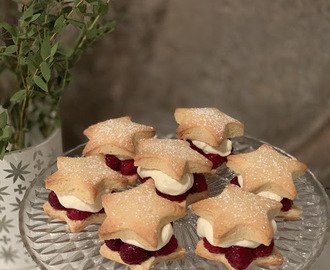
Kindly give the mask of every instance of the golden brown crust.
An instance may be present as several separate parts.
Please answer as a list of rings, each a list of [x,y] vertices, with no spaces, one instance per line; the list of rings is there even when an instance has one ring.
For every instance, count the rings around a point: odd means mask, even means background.
[[[224,263],[229,270],[236,270],[236,269],[232,267],[226,258],[224,254],[217,254],[209,252],[204,246],[203,241],[204,240],[200,240],[197,245],[195,253],[200,256],[210,260],[218,261]],[[257,265],[262,266],[266,265],[273,266],[281,265],[283,262],[283,257],[279,251],[275,246],[272,253],[272,254],[266,257],[259,257],[253,260],[252,262],[247,269],[252,266]]]
[[[293,177],[298,177],[304,174],[307,168],[306,165],[298,161],[285,156],[277,151],[269,145],[264,144],[255,151],[248,153],[238,154],[227,157],[227,166],[237,174],[242,175],[244,183],[242,188],[253,193],[258,193],[264,191],[270,191],[280,196],[293,200],[296,195],[296,189],[293,181]]]
[[[153,127],[148,126],[138,123],[132,122],[129,116],[112,119],[92,125],[85,130],[84,134],[90,139],[83,150],[83,155],[87,156],[94,155],[99,153],[117,155],[125,156],[129,157],[134,158],[135,148],[136,143],[139,139],[146,138],[150,138],[154,136],[156,131]]]
[[[285,212],[283,211],[282,211],[275,217],[280,218],[282,218],[288,220],[298,220],[302,213],[302,209],[301,209],[297,206],[293,204],[290,210]]]
[[[153,265],[161,262],[177,260],[183,258],[185,253],[185,249],[179,246],[178,247],[175,251],[168,255],[164,256],[151,257],[145,261],[138,265],[130,265],[123,262],[118,252],[110,250],[104,243],[101,247],[100,252],[101,255],[109,259],[120,263],[129,266],[131,270],[146,270],[150,269]]]
[[[83,157],[58,157],[57,161],[58,171],[57,171],[45,180],[45,187],[53,191],[58,194],[74,196],[87,203],[94,204],[96,198],[98,193],[107,189],[110,190],[117,188],[125,188],[128,184],[128,179],[121,174],[111,169],[105,164],[103,155],[95,155],[97,156]]]
[[[213,226],[213,241],[215,245],[219,245],[223,243],[234,242],[242,239],[254,241],[265,245],[269,245],[274,235],[270,220],[274,218],[280,211],[282,204],[276,201],[262,197],[246,191],[234,185],[228,184],[220,195],[197,202],[192,205],[192,210],[199,216],[207,220]]]
[[[50,217],[61,220],[67,223],[69,227],[71,232],[75,233],[81,231],[89,225],[91,224],[98,223],[102,223],[106,217],[105,213],[94,214],[83,220],[72,220],[67,217],[67,213],[66,210],[57,210],[52,207],[49,203],[48,200],[43,206],[43,208],[46,214]]]
[[[174,202],[172,202],[157,195],[153,179],[149,179],[144,183],[132,189],[125,191],[116,193],[108,194],[102,196],[102,201],[107,217],[99,229],[99,236],[101,240],[103,240],[119,238],[123,240],[128,239],[137,241],[143,245],[152,249],[157,247],[159,237],[161,230],[165,225],[186,215],[188,210]]]
[[[197,152],[191,149],[188,142],[176,139],[153,139],[143,139],[138,142],[137,146],[137,150],[135,158],[135,165],[148,169],[152,169],[159,170],[180,182],[185,173],[210,173],[212,168],[212,162]]]
[[[174,115],[176,120],[179,125],[176,131],[178,138],[188,140],[196,140],[204,142],[214,147],[218,147],[222,143],[223,139],[241,136],[244,134],[244,125],[237,120],[227,115],[220,111],[216,108],[176,108]]]

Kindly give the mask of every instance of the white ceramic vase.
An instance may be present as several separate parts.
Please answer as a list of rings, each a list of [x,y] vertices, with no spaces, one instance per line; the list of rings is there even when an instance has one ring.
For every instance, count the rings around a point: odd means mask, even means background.
[[[24,247],[21,238],[19,230],[19,220],[18,218],[19,208],[24,195],[32,180],[45,168],[49,167],[50,163],[55,161],[56,157],[62,153],[62,144],[61,129],[57,128],[46,140],[35,146],[26,148],[22,150],[11,152],[5,155],[4,159],[0,161],[0,270],[36,269],[38,269]]]

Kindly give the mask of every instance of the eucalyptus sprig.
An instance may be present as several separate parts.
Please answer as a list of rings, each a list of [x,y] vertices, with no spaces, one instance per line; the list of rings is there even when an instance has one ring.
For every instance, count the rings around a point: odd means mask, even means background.
[[[4,45],[0,47],[0,72],[8,69],[15,78],[16,86],[9,98],[0,102],[6,113],[0,113],[0,159],[6,152],[26,147],[25,142],[25,133],[37,126],[45,138],[51,132],[58,121],[58,114],[59,104],[63,91],[71,80],[70,71],[90,45],[106,34],[114,30],[115,21],[102,18],[108,13],[110,0],[16,0],[17,4],[16,24],[10,24],[4,20],[0,20],[0,40]],[[68,36],[74,36],[74,41],[66,42]],[[8,144],[12,146],[8,150]]]

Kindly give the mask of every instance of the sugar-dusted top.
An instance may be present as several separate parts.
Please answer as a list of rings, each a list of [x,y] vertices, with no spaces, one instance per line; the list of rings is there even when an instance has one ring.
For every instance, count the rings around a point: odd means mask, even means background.
[[[84,131],[84,134],[88,137],[89,141],[85,147],[84,152],[95,149],[95,148],[109,144],[117,146],[124,149],[130,153],[134,153],[134,147],[135,139],[139,139],[140,137],[152,137],[155,133],[155,129],[152,127],[130,121],[132,119],[128,116],[112,119],[102,122],[96,124],[91,126]],[[139,136],[136,134],[141,134],[143,133],[145,134]]]
[[[104,159],[100,154],[95,156],[83,157],[59,157],[57,162],[58,170],[64,176],[69,178],[80,179],[83,181],[88,182],[92,184],[98,184],[102,180],[106,178],[115,179],[122,178],[119,173],[113,170],[106,165]]]
[[[248,235],[246,239],[242,236],[235,236],[242,239],[231,239],[234,240],[241,240],[243,239],[255,241],[261,243],[267,239],[267,241],[271,240],[273,236],[273,232],[270,220],[274,218],[276,214],[280,211],[282,204],[276,201],[256,195],[252,193],[245,191],[238,187],[230,184],[226,186],[226,187],[220,195],[196,203],[192,205],[193,211],[198,215],[208,220],[212,224],[214,229],[214,238],[215,242],[221,242],[221,238],[237,228],[237,226],[244,226],[248,228],[248,230],[242,228],[242,231],[254,231],[254,235]]]
[[[280,187],[290,194],[291,199],[296,196],[296,191],[293,180],[293,174],[301,175],[306,171],[306,166],[302,163],[294,159],[285,156],[277,151],[269,145],[264,144],[255,151],[248,153],[239,154],[228,157],[227,166],[233,170],[238,174],[242,175],[244,183],[242,189],[252,192],[259,190],[262,186],[273,183]]]
[[[183,140],[175,139],[160,139],[153,138],[149,139],[145,139],[139,140],[135,159],[135,163],[139,166],[150,169],[157,169],[162,171],[168,175],[167,167],[165,164],[169,164],[171,168],[179,178],[186,172],[194,173],[195,172],[210,172],[212,167],[212,163],[202,155],[190,148],[189,143]],[[143,162],[148,159],[148,164]],[[161,161],[163,162],[156,162]]]
[[[179,125],[177,130],[177,134],[179,138],[188,139],[198,139],[203,141],[212,145],[215,144],[219,145],[224,138],[231,137],[242,136],[244,131],[244,125],[237,120],[233,118],[222,112],[216,108],[177,108],[175,112],[175,118]],[[195,128],[202,129],[202,133],[199,131],[193,132]],[[213,142],[209,136],[216,142]]]
[[[99,231],[100,239],[120,238],[124,240],[128,235],[138,238],[136,240],[153,248],[157,246],[158,242],[158,237],[160,233],[161,227],[187,214],[187,210],[176,203],[172,202],[157,195],[153,179],[149,179],[149,180],[135,188],[122,192],[105,195],[101,198],[104,205],[107,217]]]

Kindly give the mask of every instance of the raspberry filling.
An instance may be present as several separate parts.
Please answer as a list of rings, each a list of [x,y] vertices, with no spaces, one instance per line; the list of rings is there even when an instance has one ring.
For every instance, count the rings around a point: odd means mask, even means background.
[[[105,161],[107,166],[116,171],[120,171],[123,175],[128,176],[133,175],[137,173],[137,168],[138,167],[134,166],[134,160],[132,159],[125,160],[121,160],[117,157],[115,155],[111,155],[107,154],[106,156],[105,154]]]
[[[185,200],[189,194],[192,194],[205,191],[208,189],[208,184],[207,186],[206,180],[204,175],[200,173],[195,173],[194,176],[194,183],[192,187],[189,190],[182,194],[178,195],[171,195],[165,194],[157,190],[156,191],[158,195],[162,197],[172,201],[181,202]],[[145,182],[148,178],[143,178],[145,179],[140,179],[141,182]]]
[[[94,214],[100,214],[105,213],[104,208],[102,208],[99,212],[95,213],[92,212],[82,211],[76,209],[70,208],[66,208],[60,203],[56,194],[54,191],[51,191],[48,196],[48,201],[49,203],[54,209],[59,210],[65,210],[68,218],[72,220],[83,220]]]
[[[203,242],[204,246],[209,252],[217,254],[224,254],[226,258],[233,268],[237,270],[243,270],[247,268],[252,262],[256,258],[261,257],[265,257],[270,256],[272,252],[274,247],[274,243],[273,239],[269,247],[262,244],[255,248],[250,248],[238,246],[231,246],[227,248],[223,248],[215,246],[209,243],[207,239],[203,237]]]
[[[282,205],[281,211],[285,212],[289,211],[292,207],[293,203],[293,201],[287,198],[283,198],[281,201]]]
[[[283,212],[287,212],[288,211],[292,208],[293,202],[293,201],[287,198],[283,198],[281,201],[282,205],[281,211]],[[236,185],[240,187],[240,185],[238,181],[238,177],[236,176],[229,182],[232,184]]]
[[[227,161],[227,157],[223,157],[218,154],[210,153],[208,154],[203,152],[203,150],[199,148],[195,145],[193,144],[191,140],[186,140],[190,143],[190,147],[194,150],[198,152],[203,155],[213,163],[212,169],[215,169],[219,167],[224,163]]]
[[[177,249],[178,245],[177,240],[173,234],[170,240],[165,246],[158,250],[154,251],[148,251],[140,247],[123,242],[119,239],[115,239],[105,240],[106,246],[113,251],[119,252],[121,259],[126,263],[132,265],[136,264],[140,264],[152,256],[156,257],[159,256],[164,256],[168,255],[172,253]]]

